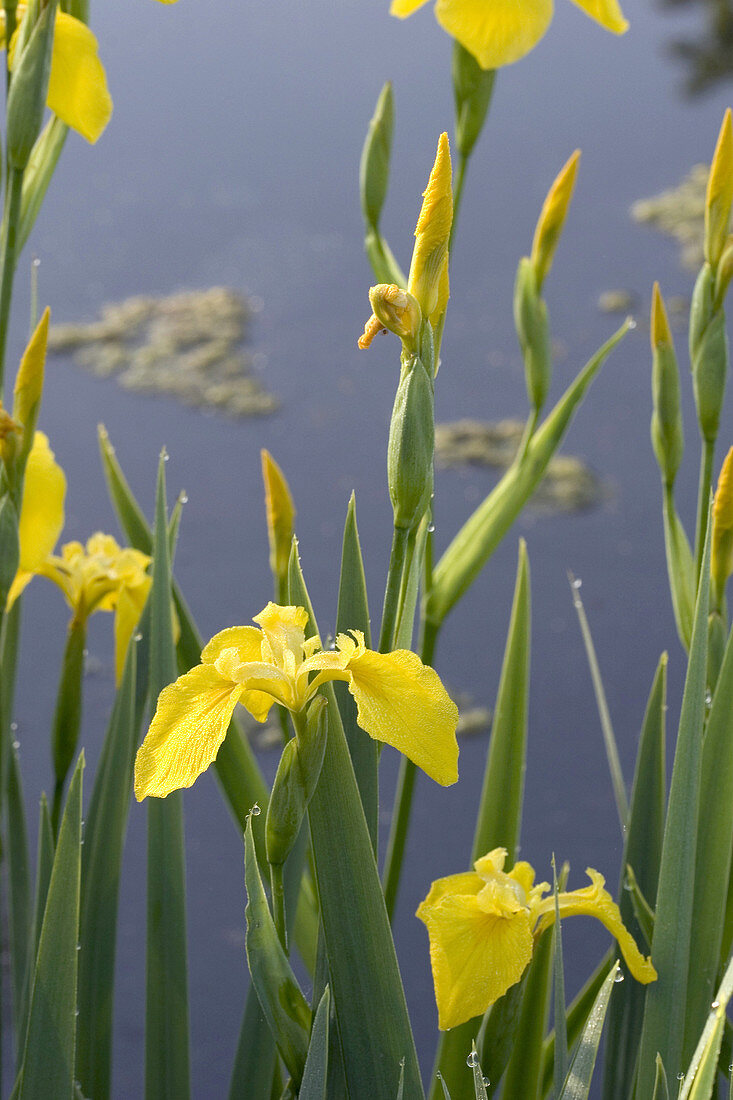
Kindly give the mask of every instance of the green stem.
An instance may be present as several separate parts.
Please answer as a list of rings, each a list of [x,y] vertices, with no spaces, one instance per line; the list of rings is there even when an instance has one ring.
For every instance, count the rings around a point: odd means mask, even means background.
[[[283,872],[283,864],[270,864],[270,877],[272,897],[273,919],[283,950],[288,953],[288,942],[285,909],[285,902]]]
[[[696,538],[695,545],[696,578],[698,582],[702,565],[702,558],[705,542],[710,493],[712,484],[712,475],[715,446],[715,440],[704,439],[701,458],[697,510]]]
[[[394,912],[399,886],[413,799],[417,768],[408,758],[403,757],[401,762],[383,873],[383,885],[386,908],[391,921]],[[432,664],[439,628],[436,624],[427,621],[423,622],[423,634],[421,650],[421,658],[424,664]]]
[[[406,559],[409,540],[409,533],[406,529],[394,527],[393,537],[384,602],[382,622],[379,645],[379,652],[390,652],[393,648],[398,622],[400,596],[403,572]]]
[[[12,293],[17,259],[17,244],[21,207],[24,169],[10,168],[4,215],[5,221],[5,232],[0,270],[0,400],[2,397],[5,360]]]

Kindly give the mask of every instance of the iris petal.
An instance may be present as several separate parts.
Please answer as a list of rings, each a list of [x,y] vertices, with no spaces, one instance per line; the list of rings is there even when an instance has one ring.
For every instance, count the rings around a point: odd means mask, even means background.
[[[622,34],[627,30],[629,25],[622,12],[617,0],[572,0],[576,5],[586,14],[600,24],[606,29],[617,34]]]
[[[138,802],[147,796],[163,797],[177,789],[191,786],[196,779],[214,760],[226,734],[230,719],[242,693],[241,686],[223,679],[211,664],[198,666],[179,678],[175,683],[164,689],[159,698],[155,715],[144,741],[138,751],[135,764],[135,794]]]
[[[531,959],[533,944],[528,910],[524,909],[508,918],[485,913],[480,907],[476,896],[448,893],[436,904],[430,904],[430,895],[419,907],[416,914],[426,925],[430,939],[430,953],[440,1029],[449,1029],[483,1013],[520,979]],[[450,876],[460,880],[465,876]]]
[[[64,524],[64,504],[66,488],[66,480],[63,470],[55,461],[54,454],[44,433],[36,432],[26,466],[22,501],[19,520],[20,560],[18,573],[11,587],[8,599],[8,609],[54,549]]]
[[[447,786],[457,781],[458,746],[455,733],[458,719],[458,711],[434,670],[423,664],[414,653],[402,649],[384,655],[366,649],[362,654],[351,659],[347,667],[351,675],[349,689],[357,704],[359,726],[374,738],[391,745],[404,754],[438,783]]]
[[[451,0],[437,0],[435,12],[438,23],[473,55],[484,69],[495,69],[518,60],[530,51],[547,31],[553,15],[553,0]]]

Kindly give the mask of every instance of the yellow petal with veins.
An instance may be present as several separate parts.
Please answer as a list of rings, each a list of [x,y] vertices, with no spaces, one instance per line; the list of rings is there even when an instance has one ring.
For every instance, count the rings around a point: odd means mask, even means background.
[[[604,877],[592,868],[587,868],[586,873],[592,881],[590,886],[570,892],[561,892],[558,896],[559,909],[561,918],[574,915],[588,915],[600,920],[616,939],[629,970],[638,982],[645,984],[657,979],[657,973],[650,959],[641,954],[632,936],[624,926],[619,909],[606,889]],[[535,903],[533,910],[535,918],[540,917],[535,934],[539,934],[555,920],[554,896]]]
[[[152,581],[151,577],[145,575],[145,582],[132,586],[125,586],[120,589],[116,602],[114,623],[116,683],[118,687],[123,675],[125,661],[130,640],[143,612]]]
[[[484,69],[494,69],[517,61],[532,49],[547,31],[553,15],[553,0],[468,0],[438,0],[435,11],[438,23],[473,55]]]
[[[202,664],[214,664],[226,650],[236,650],[239,663],[259,662],[261,658],[262,644],[264,636],[261,630],[248,626],[239,626],[225,629],[214,636],[204,648],[201,655]],[[274,701],[270,695],[257,691],[244,691],[240,700],[258,722],[264,722]]]
[[[233,711],[242,694],[241,686],[223,679],[211,664],[198,665],[160,693],[154,718],[136,757],[135,766],[135,794],[138,801],[148,796],[163,797],[177,789],[191,786],[199,775],[212,763],[225,737]]]
[[[431,962],[440,1029],[449,1029],[483,1013],[520,979],[531,959],[533,946],[529,912],[526,908],[515,909],[513,901],[505,911],[499,904],[491,914],[482,908],[476,895],[458,893],[465,885],[472,886],[475,879],[482,885],[480,877],[469,873],[450,877],[435,884],[428,897],[419,907],[416,914],[425,924],[429,933]]]
[[[20,558],[18,574],[12,584],[8,598],[9,609],[47,557],[51,554],[63,528],[66,479],[63,470],[55,461],[54,454],[44,433],[36,432],[26,466],[19,524]]]
[[[349,689],[357,704],[359,726],[372,737],[391,745],[405,755],[437,782],[448,786],[457,781],[458,746],[455,733],[458,719],[458,709],[446,692],[436,672],[421,662],[418,656],[407,650],[398,650],[385,655],[367,650],[349,660],[347,668],[351,675]]]

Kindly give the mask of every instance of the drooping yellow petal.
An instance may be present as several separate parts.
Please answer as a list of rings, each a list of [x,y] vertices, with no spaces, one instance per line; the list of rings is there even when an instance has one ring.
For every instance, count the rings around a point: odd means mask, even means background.
[[[646,984],[657,979],[657,973],[650,959],[642,955],[633,938],[624,925],[618,907],[604,886],[605,878],[591,867],[585,871],[591,880],[591,885],[571,892],[562,892],[557,896],[561,918],[574,915],[588,915],[600,920],[616,939],[625,961],[633,977],[641,983]],[[533,914],[538,920],[535,934],[541,934],[555,919],[554,896],[538,901],[533,907]]]
[[[261,456],[268,534],[270,549],[270,568],[275,577],[281,579],[287,575],[288,564],[294,528],[295,508],[288,484],[281,469],[267,450],[261,449]]]
[[[14,398],[13,415],[24,427],[37,409],[42,394],[50,311],[47,306],[23,355],[14,388]]]
[[[47,102],[51,110],[65,123],[93,144],[99,139],[111,116],[112,103],[107,86],[106,75],[98,56],[96,37],[85,24],[60,10],[56,18]]]
[[[351,675],[349,689],[357,704],[359,725],[372,737],[391,745],[404,754],[438,783],[447,786],[457,781],[458,746],[455,733],[458,719],[458,709],[446,692],[436,672],[410,651],[400,650],[385,655],[366,650],[350,660],[347,667]]]
[[[135,794],[138,801],[148,796],[163,797],[175,790],[191,786],[196,779],[212,763],[225,737],[230,719],[242,692],[241,686],[223,679],[211,664],[197,666],[161,692],[154,718],[136,757],[135,766]]]
[[[45,433],[35,432],[33,445],[26,464],[23,492],[19,521],[20,560],[18,573],[11,587],[8,598],[9,609],[45,560],[52,552],[63,528],[66,479],[63,471],[56,461]]]
[[[115,673],[117,686],[121,682],[125,661],[130,640],[138,624],[145,605],[152,581],[152,577],[146,576],[146,582],[136,586],[122,588],[118,596],[115,609],[114,631],[115,647]]]
[[[628,29],[629,25],[617,0],[573,0],[576,6],[606,29],[615,34],[624,34]]]
[[[553,0],[458,0],[437,0],[435,11],[439,24],[474,56],[483,69],[495,69],[517,61],[532,49],[547,31],[553,15]]]
[[[425,4],[428,0],[392,0],[390,8],[390,14],[397,17],[404,18],[410,15]]]
[[[457,892],[481,878],[471,873],[449,877],[436,883],[415,914],[427,925],[430,941],[430,955],[440,1029],[449,1029],[483,1013],[520,979],[532,956],[533,943],[528,909],[510,904],[507,909],[498,904],[492,913],[482,908],[476,895]]]

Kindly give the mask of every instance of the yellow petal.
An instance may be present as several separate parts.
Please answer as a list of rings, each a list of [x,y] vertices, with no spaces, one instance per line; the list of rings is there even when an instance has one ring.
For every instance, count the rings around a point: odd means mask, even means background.
[[[586,872],[591,880],[590,886],[570,892],[561,892],[558,897],[560,916],[585,915],[597,917],[616,939],[628,968],[636,980],[644,984],[656,980],[657,974],[650,958],[645,958],[639,950],[632,936],[624,926],[619,909],[604,886],[605,882],[603,875],[589,867]],[[535,934],[540,933],[555,920],[554,897],[549,897],[537,903],[533,914],[540,917]]]
[[[528,910],[523,909],[507,918],[486,913],[479,906],[477,896],[444,892],[436,904],[431,901],[431,895],[420,905],[416,915],[427,925],[430,941],[430,955],[440,1029],[450,1029],[482,1013],[520,979],[531,958],[533,944]],[[460,890],[466,875],[450,876],[456,880],[456,887]]]
[[[36,432],[26,466],[19,522],[20,559],[18,574],[11,587],[8,599],[8,609],[52,551],[63,527],[66,480],[63,469],[56,463],[44,432]]]
[[[392,0],[390,8],[390,14],[402,18],[406,17],[425,4],[428,0]]]
[[[484,69],[494,69],[517,61],[532,49],[548,29],[553,13],[553,0],[459,0],[438,0],[435,11],[438,23],[470,52]]]
[[[572,196],[574,188],[580,154],[580,150],[575,150],[554,181],[545,199],[536,228],[532,247],[531,258],[540,290],[551,267],[556,247],[559,240]]]
[[[105,72],[97,54],[97,39],[85,24],[60,10],[56,18],[47,102],[51,110],[65,123],[92,143],[96,142],[106,127],[112,112],[112,102],[108,91]]]
[[[622,34],[627,30],[629,25],[624,16],[617,0],[572,0],[582,11],[600,24],[606,29],[616,34]]]
[[[225,629],[214,636],[202,651],[201,660],[204,664],[213,664],[228,650],[235,650],[240,663],[259,662],[261,658],[263,635],[262,631],[254,627],[246,626],[239,626]],[[261,692],[248,690],[242,694],[240,701],[257,721],[264,722],[274,701],[271,695]]]
[[[296,511],[288,485],[282,470],[266,449],[261,450],[262,474],[264,483],[267,524],[270,549],[270,568],[275,578],[284,578],[287,574]]]
[[[455,733],[459,711],[446,692],[436,672],[423,664],[414,653],[402,649],[386,655],[366,650],[361,654],[351,659],[347,667],[352,676],[348,687],[356,701],[358,710],[357,722],[370,736],[391,745],[404,754],[439,784],[448,785],[457,781],[458,746]]]
[[[153,578],[146,577],[147,583],[121,589],[116,602],[114,626],[115,650],[115,670],[117,687],[121,681],[129,643],[134,631],[138,624],[147,599],[148,594]]]
[[[42,394],[50,311],[47,307],[23,355],[14,388],[14,397],[13,416],[23,425],[27,425],[30,418],[37,409]]]
[[[209,767],[226,735],[229,722],[242,691],[241,687],[223,679],[211,664],[197,666],[162,691],[159,697],[156,712],[147,734],[137,753],[135,764],[135,794],[138,801],[148,796],[163,797],[175,790],[191,786],[198,776]]]
[[[713,265],[717,265],[725,246],[730,223],[731,206],[733,202],[733,128],[730,108],[725,112],[710,170],[707,187],[705,209],[705,258]]]
[[[733,447],[730,448],[721,468],[713,503],[713,520],[711,562],[711,574],[718,602],[722,600],[726,582],[733,564]]]

